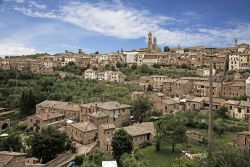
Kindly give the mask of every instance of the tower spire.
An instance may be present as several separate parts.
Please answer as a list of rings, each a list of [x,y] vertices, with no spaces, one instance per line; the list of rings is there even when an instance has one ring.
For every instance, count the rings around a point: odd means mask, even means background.
[[[148,34],[148,45],[147,52],[150,53],[152,52],[152,34],[150,31]]]

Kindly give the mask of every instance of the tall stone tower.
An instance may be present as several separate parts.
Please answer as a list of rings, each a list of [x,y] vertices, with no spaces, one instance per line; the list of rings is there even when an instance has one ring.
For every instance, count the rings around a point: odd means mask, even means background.
[[[147,52],[150,53],[152,52],[152,34],[150,31],[148,34],[148,47]]]
[[[153,45],[152,49],[155,53],[157,50],[157,40],[155,36],[153,39]]]

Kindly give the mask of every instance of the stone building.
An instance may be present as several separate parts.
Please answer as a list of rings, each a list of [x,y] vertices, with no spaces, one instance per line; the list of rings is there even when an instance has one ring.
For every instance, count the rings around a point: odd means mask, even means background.
[[[242,70],[249,69],[250,65],[249,62],[250,64],[249,59],[250,55],[247,53],[241,53],[237,52],[239,53],[233,53],[229,55],[229,70]]]
[[[225,106],[229,109],[230,113],[230,115],[231,117],[240,119],[244,118],[244,114],[241,107],[239,107],[240,101],[230,100],[229,100],[225,102]]]
[[[250,147],[250,131],[246,131],[242,132],[238,132],[236,138],[236,144],[240,147],[238,148],[247,149]]]
[[[3,167],[25,167],[25,158],[26,154],[24,153],[15,152],[5,151],[1,151],[0,154],[0,166]]]
[[[158,110],[164,114],[175,113],[173,112],[181,110],[183,109],[181,104],[179,103],[181,102],[171,98],[165,98],[167,99],[159,100],[153,102],[154,108]]]
[[[133,100],[144,97],[145,95],[146,97],[145,92],[141,92],[135,91],[131,93],[131,97]]]
[[[142,123],[138,123],[122,128],[126,131],[133,137],[133,143],[134,147],[138,147],[141,144],[145,142],[152,142],[155,136],[156,136],[156,132],[154,127],[154,123],[152,122],[146,122]]]
[[[204,68],[200,69],[197,69],[197,74],[202,77],[209,77],[210,73],[210,72],[209,68]],[[212,71],[212,75],[214,76],[216,72],[216,71],[213,67]]]
[[[151,77],[149,76],[141,76],[140,79],[139,83],[140,81],[139,85],[143,90],[147,90],[148,86],[151,85],[152,86],[150,82],[151,82]]]
[[[154,90],[158,91],[162,91],[163,87],[163,82],[164,82],[169,79],[165,76],[161,75],[153,75],[151,76],[150,77],[150,83],[153,87]]]
[[[179,96],[181,96],[186,95],[191,93],[192,87],[192,82],[188,80],[179,79],[178,81],[174,82],[173,91],[174,95]]]
[[[236,97],[245,96],[246,94],[246,85],[245,80],[235,80],[232,82],[226,82],[222,83],[221,88],[221,96],[230,97]]]
[[[29,116],[27,119],[27,128],[32,131],[37,132],[39,132],[43,129],[41,128],[45,128],[49,126],[58,127],[64,126],[65,125],[65,121],[64,120],[65,116],[64,115],[54,111],[50,111],[52,112],[44,112],[38,113],[32,116]]]
[[[89,79],[93,80],[97,79],[97,72],[96,71],[91,69],[88,69],[84,71],[84,79]]]
[[[0,59],[0,63],[1,61],[0,65],[1,63],[0,69],[6,70],[10,70],[11,69],[10,64],[10,60],[8,59]]]
[[[204,97],[208,97],[209,95],[209,82],[194,82],[193,85],[193,89],[192,91],[193,95],[198,96]],[[215,83],[214,81],[213,86],[213,96],[215,97],[219,97],[221,94],[221,84],[219,83]]]
[[[248,79],[246,81],[246,95],[249,96],[250,96],[250,77],[248,77]]]
[[[162,83],[162,91],[167,94],[169,94],[169,95],[174,93],[174,87],[176,86],[175,83],[175,82],[179,80],[177,79],[165,79]]]
[[[220,71],[225,69],[228,63],[228,56],[226,55],[217,55],[217,56],[213,58],[213,61],[214,67],[216,70],[220,70]]]
[[[189,111],[199,111],[204,109],[204,97],[195,97],[188,99],[186,102],[186,110]]]
[[[199,77],[181,77],[180,79],[184,80],[188,80],[192,82],[192,83],[197,82],[208,82],[209,80],[209,78]]]
[[[223,106],[224,106],[224,105],[226,101],[226,100],[219,98],[213,98],[213,104],[212,102],[213,108],[213,110],[216,110]],[[205,109],[209,109],[209,97],[205,97],[204,100],[204,107]]]
[[[130,105],[122,104],[118,102],[112,101],[108,101],[110,102],[96,103],[81,104],[80,120],[81,122],[88,121],[89,119],[90,114],[95,113],[96,113],[97,116],[99,112],[105,113],[109,116],[108,121],[109,122],[105,121],[102,122],[109,123],[113,123],[117,126],[115,127],[121,127],[124,125],[128,124],[130,119],[131,106]]]
[[[112,150],[111,141],[112,143],[112,137],[114,132],[116,128],[114,124],[103,124],[99,126],[99,145],[100,149],[106,152],[111,152]]]
[[[66,133],[70,136],[70,138],[79,143],[85,145],[90,144],[96,141],[97,141],[98,137],[98,129],[96,125],[94,123],[90,122],[86,121],[88,122],[82,122],[71,124],[68,125],[66,129]]]
[[[59,113],[65,115],[65,118],[78,118],[79,120],[80,108],[80,104],[68,102],[56,101],[48,100],[46,100],[36,105],[36,113],[58,112]]]

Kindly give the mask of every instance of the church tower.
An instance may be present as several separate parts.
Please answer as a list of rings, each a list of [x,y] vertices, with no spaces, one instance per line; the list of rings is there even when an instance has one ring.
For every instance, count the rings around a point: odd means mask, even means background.
[[[150,53],[152,52],[152,34],[150,31],[148,34],[148,47],[147,52]]]
[[[155,53],[157,50],[157,40],[155,36],[153,39],[153,47],[152,49]]]

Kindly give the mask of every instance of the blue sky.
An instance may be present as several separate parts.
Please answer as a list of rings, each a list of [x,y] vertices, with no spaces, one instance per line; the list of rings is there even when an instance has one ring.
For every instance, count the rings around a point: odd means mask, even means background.
[[[236,37],[239,42],[250,43],[250,0],[244,0],[165,0],[88,0],[0,0],[0,56],[7,55],[15,55],[28,54],[40,52],[55,53],[62,52],[66,49],[75,52],[78,48],[82,48],[85,52],[89,53],[97,51],[104,53],[120,50],[120,49],[127,50],[146,47],[147,43],[146,37],[148,32],[152,31],[160,47],[167,45],[171,47],[177,47],[179,43],[181,47],[202,45],[214,47],[219,47],[232,46]]]

